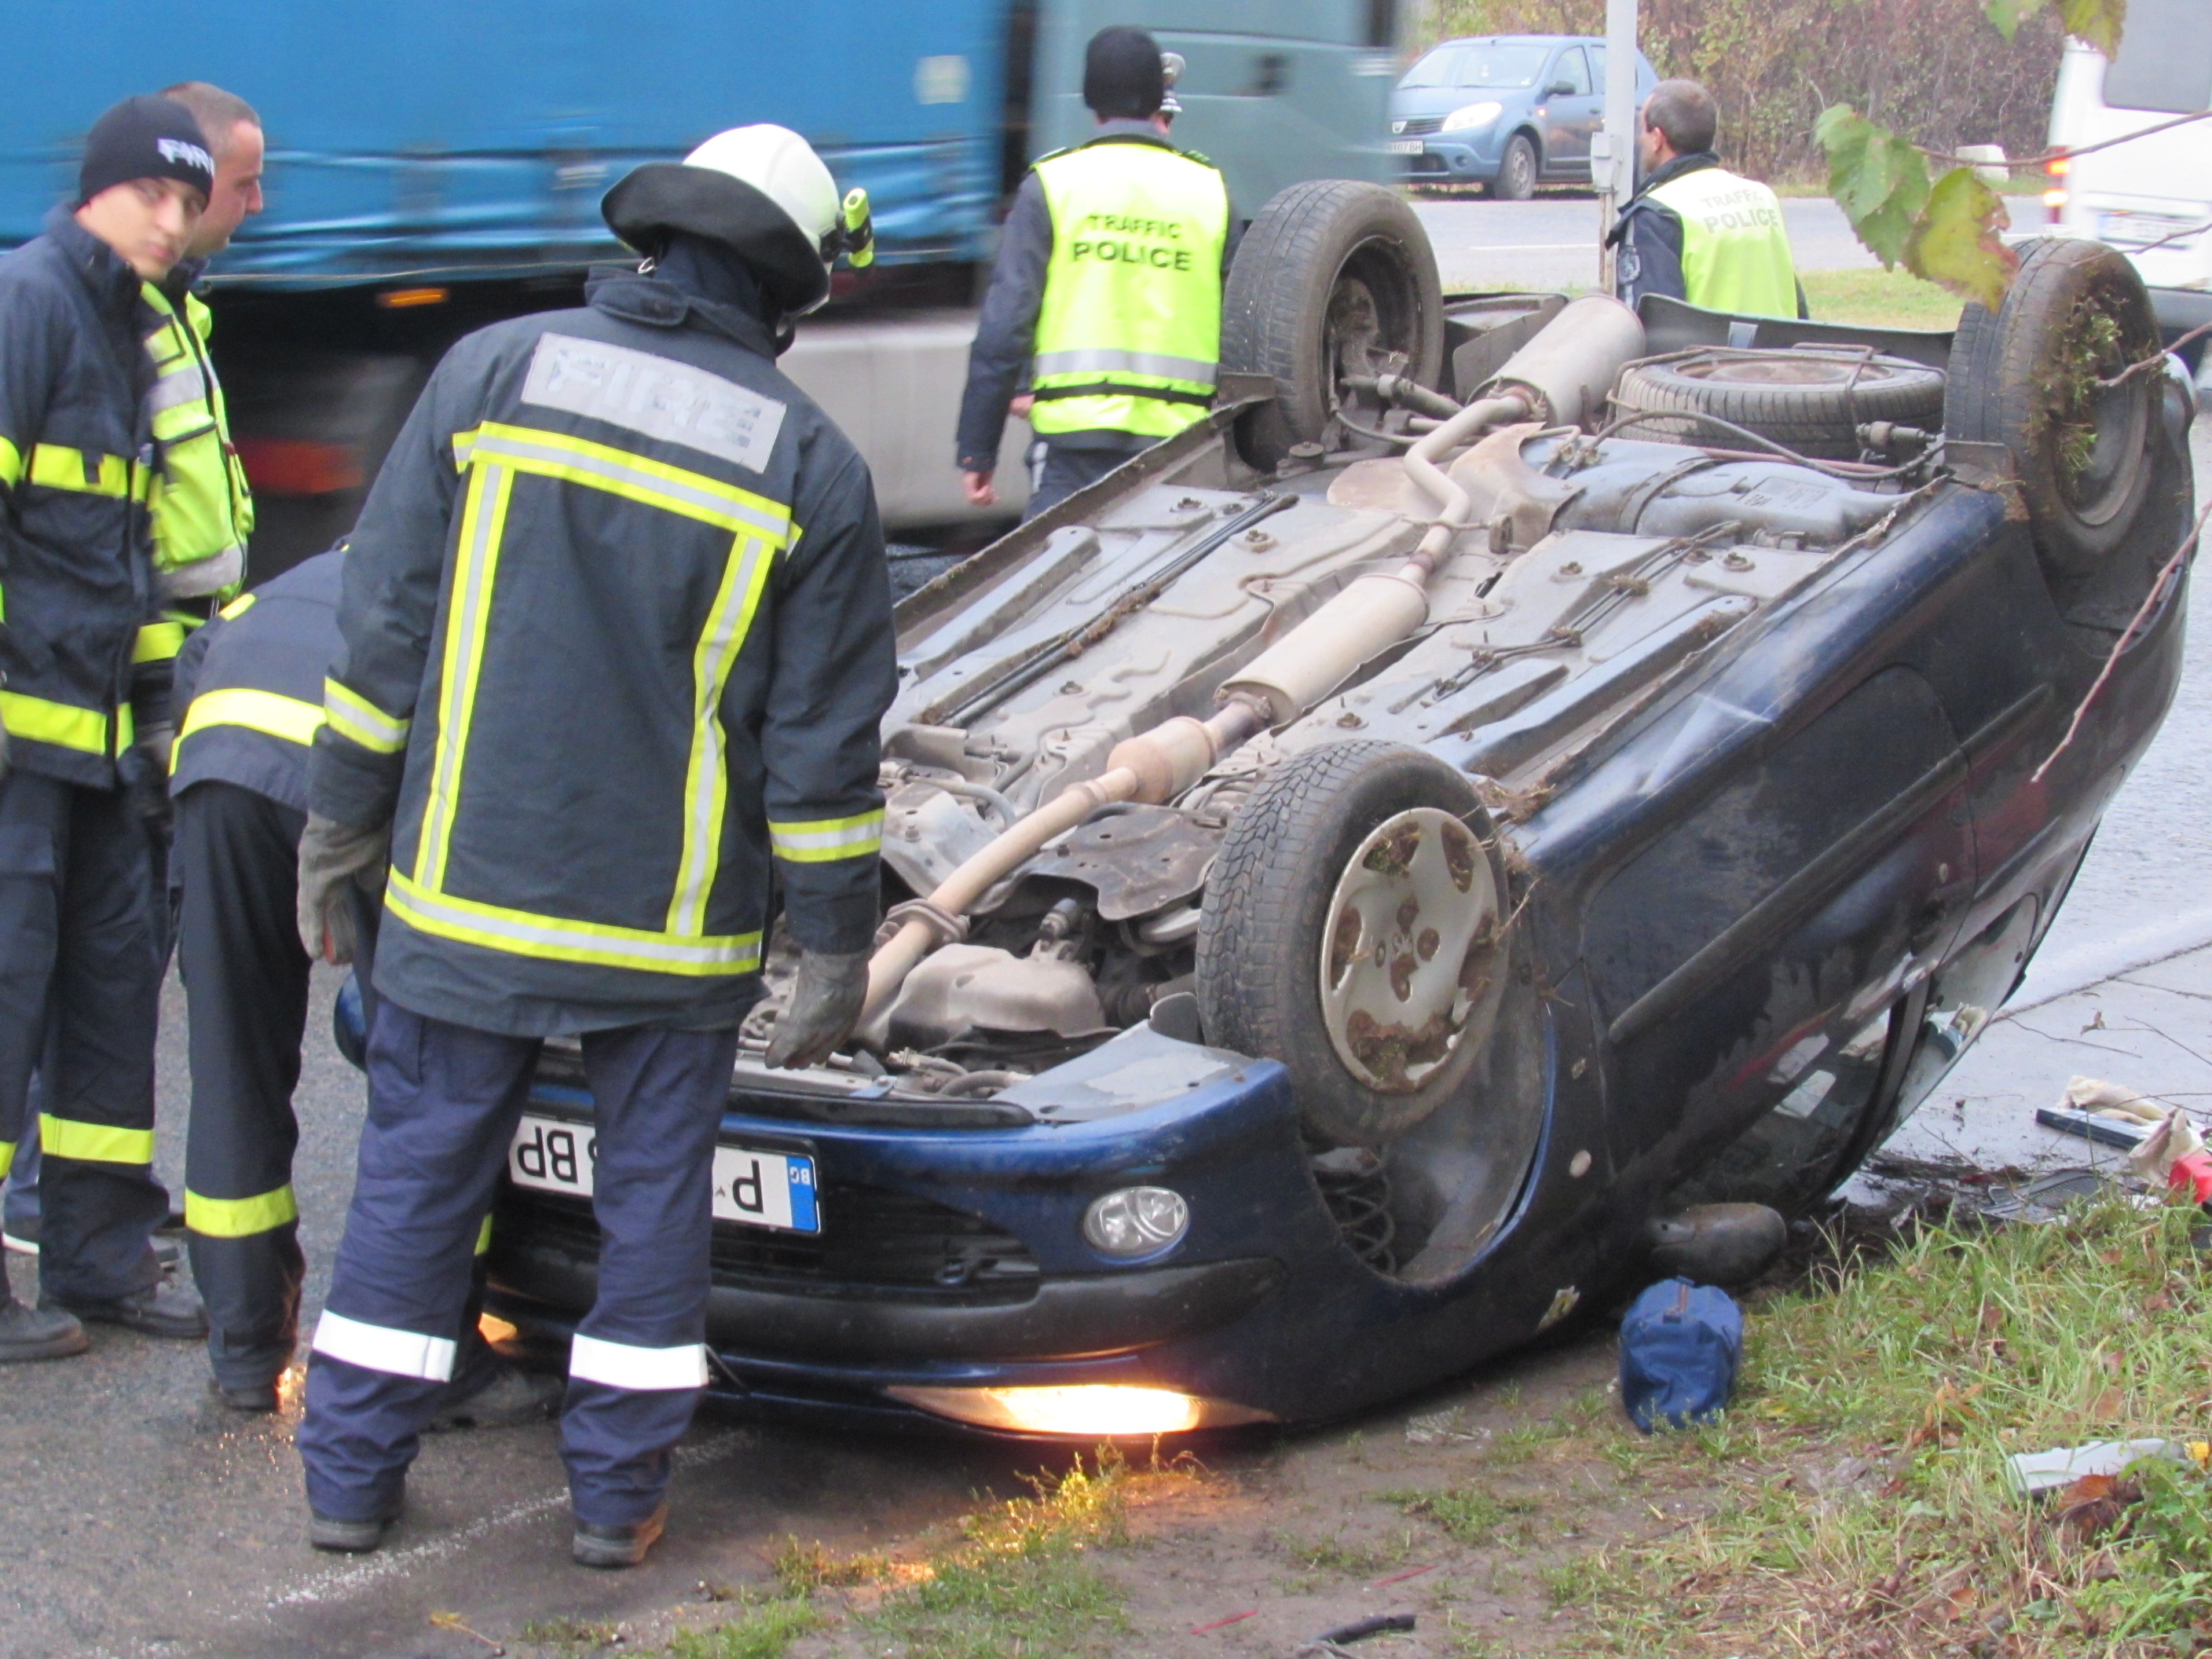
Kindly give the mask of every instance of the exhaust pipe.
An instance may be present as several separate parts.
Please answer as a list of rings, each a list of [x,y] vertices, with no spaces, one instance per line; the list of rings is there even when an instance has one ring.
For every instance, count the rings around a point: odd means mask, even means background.
[[[899,924],[871,959],[868,991],[857,1029],[866,1030],[884,1017],[908,974],[930,951],[964,933],[966,912],[991,888],[1100,805],[1125,801],[1163,805],[1198,781],[1221,757],[1259,732],[1293,720],[1326,696],[1373,657],[1417,632],[1427,619],[1425,585],[1471,516],[1474,501],[1437,463],[1489,427],[1532,420],[1548,424],[1579,422],[1599,412],[1620,369],[1644,351],[1644,331],[1634,313],[1616,300],[1591,295],[1573,301],[1508,362],[1480,397],[1422,437],[1402,458],[1407,471],[1439,504],[1437,518],[1399,571],[1358,577],[1221,688],[1218,711],[1205,721],[1178,716],[1116,745],[1102,775],[1070,787],[1006,830],[959,866],[923,902],[896,908]]]

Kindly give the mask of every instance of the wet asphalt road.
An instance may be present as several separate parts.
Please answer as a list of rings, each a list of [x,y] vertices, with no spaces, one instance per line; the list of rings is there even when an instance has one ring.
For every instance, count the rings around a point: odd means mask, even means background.
[[[892,1440],[700,1421],[682,1455],[672,1532],[647,1568],[631,1574],[592,1574],[567,1563],[565,1498],[551,1426],[432,1438],[416,1468],[410,1512],[383,1554],[358,1560],[319,1556],[305,1547],[292,1413],[243,1424],[210,1404],[200,1348],[96,1328],[90,1357],[6,1370],[0,1391],[0,1659],[53,1655],[331,1656],[333,1659],[425,1659],[488,1651],[465,1637],[431,1626],[432,1612],[453,1612],[495,1633],[553,1614],[614,1620],[684,1600],[700,1581],[727,1585],[763,1578],[775,1544],[787,1533],[857,1549],[965,1509],[980,1487],[1012,1492],[1041,1454],[950,1440]],[[2212,782],[2212,583],[2195,588],[2188,680],[2151,754],[2118,798],[2048,947],[2054,957],[2149,927],[2212,928],[2202,873]],[[319,1302],[349,1182],[362,1087],[327,1038],[331,980],[319,985],[299,1104],[304,1131],[297,1172],[312,1310]],[[178,1188],[186,1110],[180,998],[172,984],[161,1050],[161,1175]],[[35,1295],[33,1271],[12,1255],[8,1263],[17,1296]],[[2199,426],[2199,489],[2212,488],[2212,441]]]

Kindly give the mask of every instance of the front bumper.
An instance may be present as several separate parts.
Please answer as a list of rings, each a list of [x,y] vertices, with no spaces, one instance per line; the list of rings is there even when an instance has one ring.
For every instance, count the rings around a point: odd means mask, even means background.
[[[1423,147],[1419,155],[1401,155],[1399,159],[1407,178],[1420,182],[1490,183],[1496,179],[1500,167],[1503,147],[1493,130],[1483,133],[1431,135],[1419,139]]]

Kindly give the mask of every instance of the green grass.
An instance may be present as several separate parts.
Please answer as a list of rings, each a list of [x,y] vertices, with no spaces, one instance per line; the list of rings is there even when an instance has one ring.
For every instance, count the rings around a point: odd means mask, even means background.
[[[1405,1491],[1379,1494],[1380,1501],[1394,1504],[1407,1514],[1424,1516],[1433,1521],[1456,1542],[1471,1547],[1486,1544],[1507,1522],[1537,1512],[1539,1504],[1527,1498],[1503,1496],[1469,1487],[1427,1492]]]
[[[1721,1502],[1644,1546],[1602,1553],[1584,1571],[1597,1589],[1589,1614],[1620,1653],[1716,1656],[1735,1653],[2003,1655],[2008,1659],[2142,1659],[2212,1650],[2212,1481],[2194,1467],[2150,1469],[2117,1528],[2087,1534],[2055,1523],[2055,1507],[2014,1498],[2002,1476],[2007,1455],[2130,1437],[2198,1440],[2212,1409],[2212,1296],[2187,1234],[2203,1218],[2187,1206],[2147,1214],[2116,1202],[2050,1224],[1977,1231],[1929,1225],[1892,1261],[1752,1310],[1745,1376],[1723,1424],[1642,1442],[1641,1478],[1661,1489],[1670,1478],[1719,1485]]]
[[[749,1604],[736,1620],[704,1628],[678,1632],[665,1650],[670,1659],[782,1659],[793,1642],[820,1627],[824,1622],[822,1613],[805,1599],[787,1597]]]
[[[519,1640],[533,1646],[549,1649],[565,1657],[595,1653],[618,1642],[621,1634],[612,1623],[585,1620],[573,1616],[562,1615],[525,1623],[517,1632]]]
[[[1878,269],[1800,272],[1812,317],[1817,320],[1910,329],[1948,330],[1956,326],[1963,304],[1958,296],[1901,270],[1893,271]]]

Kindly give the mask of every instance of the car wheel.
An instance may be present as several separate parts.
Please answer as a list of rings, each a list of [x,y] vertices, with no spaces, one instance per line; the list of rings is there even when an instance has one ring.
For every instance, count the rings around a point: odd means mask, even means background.
[[[1292,185],[1272,198],[1247,230],[1236,256],[1223,299],[1222,362],[1225,369],[1273,376],[1276,395],[1246,419],[1238,437],[1244,457],[1257,468],[1273,469],[1297,443],[1323,441],[1339,409],[1357,410],[1363,426],[1378,416],[1342,384],[1346,376],[1374,376],[1401,360],[1402,370],[1424,385],[1436,386],[1443,359],[1443,305],[1434,254],[1419,220],[1398,193],[1376,185],[1349,180],[1312,180]]]
[[[1496,199],[1520,201],[1531,198],[1538,177],[1538,160],[1534,145],[1525,134],[1516,134],[1509,142],[1501,161],[1498,174],[1491,186],[1491,193]]]
[[[1947,380],[1942,371],[1902,359],[1868,356],[1860,352],[1797,350],[1696,351],[1633,366],[1623,373],[1613,400],[1624,411],[1696,410],[1745,428],[1808,457],[1851,460],[1862,452],[1856,428],[1863,422],[1884,421],[1934,430],[1942,419]],[[1726,443],[1725,436],[1694,420],[1655,418],[1636,422],[1629,436],[1675,437],[1690,443]]]
[[[2047,575],[2063,585],[2094,574],[2127,544],[2152,489],[2161,376],[2143,373],[2118,385],[2106,385],[2126,366],[2156,353],[2160,336],[2144,284],[2126,257],[2100,243],[2075,239],[2042,239],[2027,245],[2020,269],[1999,312],[1967,303],[1950,356],[1944,429],[1952,440],[2002,443],[2012,451],[2036,549]]]
[[[1208,880],[1197,942],[1197,989],[1207,1040],[1286,1066],[1309,1131],[1334,1144],[1378,1146],[1420,1122],[1463,1088],[1495,1024],[1507,977],[1508,885],[1492,824],[1466,776],[1418,749],[1379,741],[1328,744],[1294,757],[1264,781],[1231,823]]]

